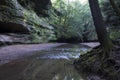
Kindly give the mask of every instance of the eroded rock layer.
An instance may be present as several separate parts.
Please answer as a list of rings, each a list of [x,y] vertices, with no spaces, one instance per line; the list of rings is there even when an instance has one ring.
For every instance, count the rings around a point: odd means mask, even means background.
[[[0,41],[4,43],[6,42],[1,36],[4,36],[4,38],[7,36],[15,38],[20,38],[17,42],[21,42],[21,38],[22,39],[23,39],[22,42],[27,43],[31,43],[46,42],[50,40],[53,40],[55,37],[53,30],[53,28],[45,19],[45,17],[48,17],[50,15],[49,10],[51,6],[51,1],[49,0],[1,0],[0,2]],[[16,42],[13,38],[12,43]],[[11,41],[11,40],[8,39],[7,42]],[[15,35],[11,35],[11,33],[13,34]]]

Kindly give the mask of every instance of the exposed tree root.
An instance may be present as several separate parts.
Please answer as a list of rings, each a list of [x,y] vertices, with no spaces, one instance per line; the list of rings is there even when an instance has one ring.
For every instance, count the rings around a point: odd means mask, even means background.
[[[84,71],[89,72],[93,72],[103,76],[106,77],[106,80],[120,80],[120,58],[119,60],[120,54],[120,46],[117,46],[117,49],[115,46],[114,48],[110,53],[109,51],[109,55],[105,54],[105,52],[99,47],[95,48],[91,51],[86,54],[82,55],[81,55],[79,59],[75,60],[74,64],[76,69],[79,71],[77,72],[81,71],[81,69]]]

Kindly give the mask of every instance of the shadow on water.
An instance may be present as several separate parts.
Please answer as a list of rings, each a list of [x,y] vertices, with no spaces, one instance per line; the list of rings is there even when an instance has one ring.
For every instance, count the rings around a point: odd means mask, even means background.
[[[85,53],[88,49],[89,51],[90,47],[81,45],[71,44],[64,44],[64,45],[57,47],[49,49],[47,49],[42,51],[36,52],[33,56],[21,59],[15,60],[9,63],[5,64],[1,66],[0,67],[0,80],[86,80],[84,75],[80,74],[78,74],[76,70],[74,68],[73,64],[72,64],[74,60],[75,59],[79,57],[79,55]]]

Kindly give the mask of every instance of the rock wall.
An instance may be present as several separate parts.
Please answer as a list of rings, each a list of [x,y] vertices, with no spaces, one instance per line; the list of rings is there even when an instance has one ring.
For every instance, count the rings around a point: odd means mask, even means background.
[[[49,24],[44,18],[49,16],[49,10],[51,6],[51,1],[49,0],[0,0],[0,39],[1,43],[11,42],[29,43],[47,42],[50,40],[54,40],[55,38],[55,36],[53,30],[54,28],[50,25]],[[10,38],[6,38],[6,36],[8,37]]]
[[[50,7],[51,9],[52,4],[50,0],[18,0],[18,1],[23,7],[27,9],[31,9],[31,8],[35,11],[37,15],[44,17],[48,17],[50,15],[48,14]]]

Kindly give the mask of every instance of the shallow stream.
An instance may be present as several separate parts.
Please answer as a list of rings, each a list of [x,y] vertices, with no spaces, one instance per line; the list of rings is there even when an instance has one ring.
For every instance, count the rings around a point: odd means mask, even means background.
[[[70,44],[63,44],[63,45],[56,47],[40,51],[34,52],[32,56],[27,57],[15,60],[12,60],[14,61],[8,63],[1,66],[0,67],[0,80],[86,80],[85,76],[81,73],[82,74],[78,74],[78,72],[74,69],[73,62],[76,58],[79,58],[80,54],[84,54],[85,53],[92,48],[89,47],[84,45]]]

